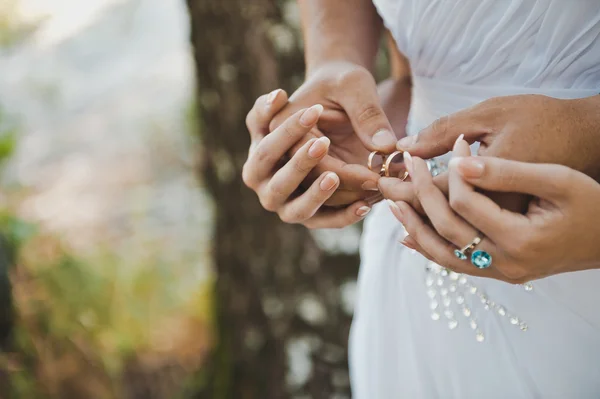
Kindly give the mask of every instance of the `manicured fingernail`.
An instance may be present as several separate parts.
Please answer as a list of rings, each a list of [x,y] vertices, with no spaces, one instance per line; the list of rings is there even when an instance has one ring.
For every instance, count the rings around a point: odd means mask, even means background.
[[[314,159],[320,158],[321,156],[325,154],[328,148],[329,148],[330,142],[329,138],[325,137],[320,137],[322,138],[317,139],[310,147],[308,151],[308,156]]]
[[[415,250],[416,248],[409,242],[411,241],[407,241],[408,237],[408,235],[406,238],[399,242],[403,245],[409,248],[410,249]]]
[[[367,206],[363,206],[359,208],[358,208],[356,212],[356,215],[360,217],[365,217],[371,210],[371,208]]]
[[[324,109],[323,105],[318,104],[311,107],[304,111],[304,112],[300,118],[300,124],[306,127],[310,127],[316,123],[318,119],[321,115]]]
[[[379,192],[375,194],[366,198],[365,199],[366,202],[371,206],[383,200],[384,199],[382,194]]]
[[[385,147],[390,146],[395,144],[396,138],[394,134],[390,131],[386,129],[382,129],[375,133],[372,138],[372,142],[375,146],[380,147]]]
[[[461,134],[457,139],[455,142],[454,147],[453,145],[453,150],[455,150],[457,145],[458,145],[458,143],[462,141],[464,138],[464,134]]]
[[[379,191],[377,183],[373,181],[365,181],[361,186],[362,189],[366,191]]]
[[[403,215],[401,210],[397,204],[393,201],[389,199],[386,200],[390,208],[396,217],[402,221]]]
[[[328,191],[332,189],[338,184],[339,180],[338,176],[334,173],[330,171],[323,179],[320,184],[320,188],[324,191]]]
[[[477,157],[466,157],[462,158],[456,158],[457,168],[460,174],[467,178],[478,178],[482,176],[484,172],[485,166],[483,162],[477,159]]]
[[[418,136],[414,135],[413,136],[409,136],[405,137],[398,141],[396,145],[398,150],[405,150],[409,148],[416,142],[417,137]]]
[[[413,166],[412,161],[412,157],[410,153],[408,152],[404,152],[403,156],[406,169],[411,176],[412,174],[412,168]]]
[[[273,104],[276,99],[281,91],[282,91],[281,89],[277,89],[273,91],[267,96],[266,102],[266,106],[269,107]]]

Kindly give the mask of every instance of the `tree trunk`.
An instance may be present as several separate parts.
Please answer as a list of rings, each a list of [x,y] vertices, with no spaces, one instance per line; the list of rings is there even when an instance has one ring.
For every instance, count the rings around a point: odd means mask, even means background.
[[[291,49],[285,40],[292,31],[282,18],[283,2],[274,0],[188,0],[192,28],[191,39],[195,52],[198,86],[197,107],[203,151],[200,171],[202,178],[216,205],[214,240],[214,263],[217,279],[215,285],[215,316],[217,339],[213,353],[203,371],[203,386],[197,398],[272,398],[305,397],[328,398],[337,393],[340,398],[350,396],[347,368],[347,342],[351,315],[341,307],[341,284],[356,279],[358,263],[356,255],[323,255],[309,232],[304,227],[283,224],[276,216],[263,211],[254,193],[245,187],[241,179],[241,168],[248,155],[249,138],[244,118],[258,96],[280,87],[290,91],[302,78],[303,58],[301,49],[296,38]]]

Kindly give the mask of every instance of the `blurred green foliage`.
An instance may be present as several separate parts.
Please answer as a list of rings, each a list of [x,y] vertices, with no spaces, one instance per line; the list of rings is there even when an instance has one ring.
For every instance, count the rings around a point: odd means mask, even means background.
[[[143,380],[143,386],[152,385],[147,381],[169,387],[170,397],[175,397],[178,389],[184,389],[186,376],[195,374],[211,342],[212,308],[209,281],[190,278],[199,266],[194,262],[173,263],[163,256],[160,245],[152,245],[140,231],[139,248],[131,248],[131,252],[144,255],[122,260],[111,248],[98,247],[93,254],[79,255],[62,242],[55,234],[45,232],[39,225],[27,221],[18,216],[19,201],[25,194],[14,188],[1,191],[0,228],[0,312],[15,308],[10,347],[0,357],[0,366],[9,372],[12,398],[106,398],[123,397],[125,392],[133,390],[131,386],[142,383],[126,375],[133,373]],[[2,173],[17,145],[18,130],[0,111],[0,188]],[[175,365],[181,375],[175,379],[171,370]]]

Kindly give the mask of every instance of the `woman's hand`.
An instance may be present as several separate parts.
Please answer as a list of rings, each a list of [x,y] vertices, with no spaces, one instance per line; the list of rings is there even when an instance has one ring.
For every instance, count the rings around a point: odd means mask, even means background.
[[[311,228],[329,228],[342,227],[355,223],[364,218],[371,208],[367,202],[363,201],[356,202],[342,210],[329,209],[320,211],[321,206],[334,194],[341,181],[335,172],[324,172],[305,190],[298,190],[299,186],[306,177],[323,159],[328,153],[330,141],[325,137],[310,139],[303,144],[288,162],[281,166],[281,160],[290,149],[306,136],[309,131],[315,127],[323,111],[321,104],[297,111],[272,132],[268,133],[268,126],[273,117],[288,102],[285,92],[280,91],[274,96],[265,95],[259,98],[255,105],[260,111],[250,113],[247,123],[252,139],[249,155],[243,169],[243,179],[246,185],[256,192],[264,208],[277,213],[282,221],[289,223],[299,223]]]
[[[288,155],[292,156],[308,139],[326,136],[332,141],[329,153],[312,172],[304,183],[305,188],[321,173],[327,170],[336,172],[341,180],[340,187],[334,195],[326,204],[330,206],[344,205],[372,195],[372,191],[377,191],[377,183],[379,175],[368,170],[366,166],[369,152],[373,150],[380,150],[387,153],[393,152],[397,138],[403,136],[409,109],[411,88],[410,81],[403,78],[391,78],[378,86],[368,70],[349,63],[337,62],[327,64],[314,71],[305,82],[292,96],[287,106],[276,116],[270,125],[271,129],[277,127],[293,113],[302,108],[317,103],[324,105],[324,111],[317,126],[291,149]],[[386,114],[392,115],[389,120]]]
[[[584,174],[560,165],[522,163],[490,157],[471,157],[467,143],[460,139],[454,149],[455,157],[450,164],[450,201],[435,187],[422,159],[413,156],[408,166],[420,201],[432,225],[429,225],[405,202],[401,201],[390,205],[396,217],[402,222],[409,233],[405,243],[439,264],[461,273],[493,278],[514,283],[521,283],[555,274],[600,267],[600,247],[597,242],[600,235],[600,185]],[[515,213],[502,208],[486,196],[476,191],[476,188],[496,192],[515,192],[533,196],[525,214]],[[466,245],[479,234],[484,240],[476,247],[492,255],[493,263],[489,269],[478,269],[468,260],[457,259],[453,251]]]

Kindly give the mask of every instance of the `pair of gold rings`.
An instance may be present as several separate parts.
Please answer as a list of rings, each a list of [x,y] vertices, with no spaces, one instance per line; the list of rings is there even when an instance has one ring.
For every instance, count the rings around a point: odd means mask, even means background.
[[[367,165],[370,170],[382,176],[389,177],[396,177],[403,181],[408,178],[409,174],[404,166],[403,151],[396,151],[388,155],[378,151],[374,151],[369,154]]]

